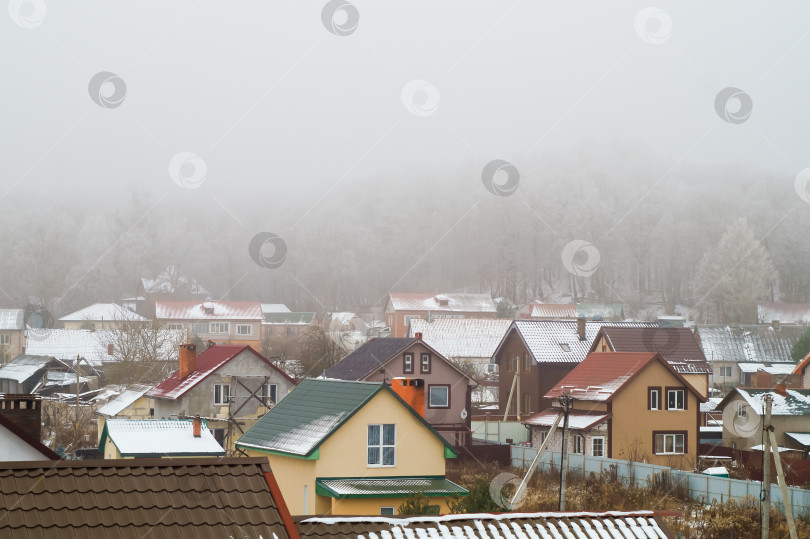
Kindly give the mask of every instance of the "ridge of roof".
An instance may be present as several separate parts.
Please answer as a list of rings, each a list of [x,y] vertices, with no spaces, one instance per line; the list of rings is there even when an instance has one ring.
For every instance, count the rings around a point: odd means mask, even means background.
[[[39,440],[30,435],[3,414],[0,414],[0,425],[4,427],[30,446],[41,453],[45,457],[53,461],[61,461],[62,457],[46,446]],[[2,467],[5,463],[0,464]]]

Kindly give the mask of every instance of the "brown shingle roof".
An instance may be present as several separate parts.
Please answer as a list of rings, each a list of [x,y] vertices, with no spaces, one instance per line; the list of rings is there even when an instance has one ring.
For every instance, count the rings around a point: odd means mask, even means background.
[[[203,459],[153,459],[1,463],[0,469],[0,537],[44,538],[101,537],[166,539],[230,537],[264,537],[297,538],[297,534],[266,460],[262,458],[236,458],[224,459],[207,458]]]
[[[658,353],[678,372],[682,374],[697,373],[711,373],[712,369],[706,360],[703,350],[691,330],[687,328],[663,327],[648,328],[634,327],[618,327],[602,326],[591,347],[591,352],[595,352],[601,337],[605,337],[612,351],[617,352],[631,352]]]

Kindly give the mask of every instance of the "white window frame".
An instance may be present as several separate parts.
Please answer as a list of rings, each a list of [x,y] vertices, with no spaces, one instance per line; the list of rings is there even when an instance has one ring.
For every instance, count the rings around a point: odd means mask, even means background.
[[[655,455],[681,455],[685,454],[686,447],[684,434],[680,433],[661,433],[655,435],[653,451]],[[658,443],[658,438],[662,436],[662,445],[665,451],[659,452],[656,450]],[[666,449],[668,440],[671,440],[672,446],[672,451],[667,451]],[[677,441],[680,436],[680,441],[682,450],[677,452]]]
[[[369,424],[367,430],[367,467],[372,468],[388,468],[396,466],[396,424]],[[394,428],[394,444],[384,444],[384,433],[386,425]],[[379,428],[379,443],[372,445],[370,440],[371,430],[372,426]],[[384,454],[386,448],[393,448],[393,462],[389,464],[383,464]],[[379,448],[379,458],[377,462],[370,462],[369,449],[373,448]]]
[[[171,330],[183,330],[185,329],[183,324],[177,323],[168,323],[170,324],[166,324],[166,328],[164,329]]]
[[[650,400],[650,411],[661,411],[660,393],[660,389],[651,389],[649,398]]]
[[[682,411],[686,410],[686,389],[667,389],[667,410],[672,411]],[[670,406],[670,394],[676,393],[675,402],[675,406],[673,407]],[[678,404],[678,399],[677,394],[680,393],[681,397],[680,407]]]
[[[6,333],[2,333],[4,334],[0,334],[0,345],[10,345],[10,334]]]
[[[747,405],[744,403],[738,403],[737,414],[738,417],[743,418],[747,418],[748,416],[747,409]]]
[[[230,391],[230,384],[220,383],[214,385],[214,406],[224,406],[228,404],[231,396]],[[222,398],[224,393],[226,395],[224,400],[224,402]],[[225,392],[223,392],[223,388],[226,388]]]
[[[250,324],[237,324],[236,327],[236,331],[237,335],[246,336],[252,336],[253,334],[253,326]],[[247,331],[248,332],[243,332],[243,331],[246,327]]]
[[[591,455],[593,456],[604,457],[606,452],[606,447],[605,449],[606,441],[606,436],[595,436],[591,438]],[[596,449],[596,442],[599,442],[600,444],[599,454],[597,454]]]
[[[269,382],[262,385],[262,397],[265,402],[268,400],[275,404],[278,402],[278,384]],[[272,397],[271,393],[275,393],[275,398]]]
[[[572,453],[577,454],[584,454],[584,449],[585,443],[584,436],[576,434],[573,437],[573,446]]]
[[[210,322],[210,334],[229,334],[230,328],[230,324],[227,322]]]
[[[191,333],[198,335],[206,335],[210,333],[210,327],[209,323],[205,322],[200,322],[196,323],[191,323]],[[200,331],[200,330],[204,328],[204,331]]]
[[[403,373],[410,374],[414,373],[414,355],[411,353],[405,353],[403,361]]]
[[[428,389],[428,404],[429,408],[450,408],[450,387],[447,385],[430,385]],[[446,404],[433,404],[433,396],[432,394],[434,389],[437,390],[444,390],[445,396],[445,400]]]
[[[733,375],[731,366],[721,366],[720,368],[719,366],[720,372],[720,377],[725,378],[729,378]]]
[[[428,353],[420,353],[420,374],[427,374],[431,372],[431,355]]]

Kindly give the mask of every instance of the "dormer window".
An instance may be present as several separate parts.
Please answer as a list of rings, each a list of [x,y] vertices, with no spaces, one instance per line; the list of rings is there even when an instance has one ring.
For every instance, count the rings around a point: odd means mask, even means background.
[[[214,313],[214,307],[213,303],[207,302],[206,302],[202,304],[202,309],[205,314],[209,315],[213,315]]]
[[[558,343],[561,348],[564,352],[571,352],[570,346],[566,343]]]

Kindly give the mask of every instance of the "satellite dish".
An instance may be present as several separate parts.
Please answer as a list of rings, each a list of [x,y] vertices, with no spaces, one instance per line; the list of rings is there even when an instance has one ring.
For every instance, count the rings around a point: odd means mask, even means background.
[[[724,428],[728,430],[734,436],[742,438],[749,438],[757,434],[761,429],[761,419],[752,406],[740,401],[737,401],[726,406],[723,412],[723,422]],[[740,406],[744,406],[745,413],[742,416],[739,412]]]
[[[468,416],[468,413],[466,409],[463,409],[460,414],[462,420],[466,420]]]

